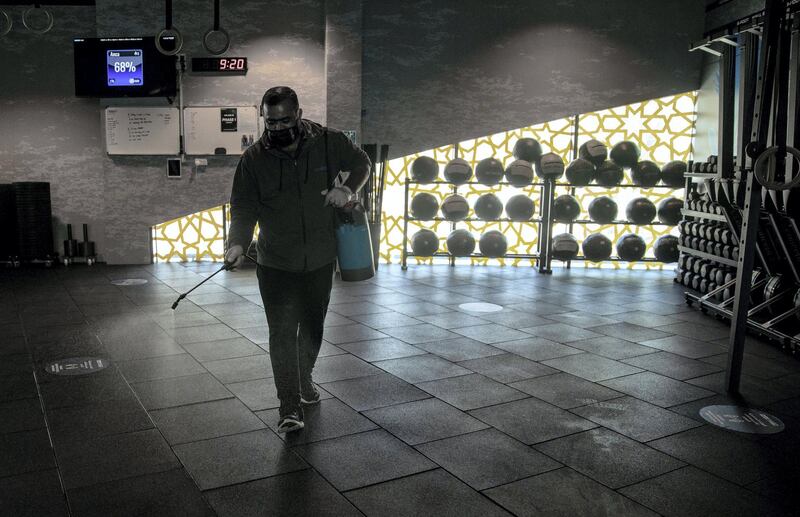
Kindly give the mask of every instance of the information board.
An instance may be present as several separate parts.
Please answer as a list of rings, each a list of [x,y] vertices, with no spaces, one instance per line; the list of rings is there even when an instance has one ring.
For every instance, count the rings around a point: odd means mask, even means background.
[[[169,107],[106,107],[105,112],[106,144],[106,150],[109,155],[177,155],[180,151],[180,130],[179,109]]]
[[[239,155],[260,137],[258,109],[256,106],[225,106],[221,107],[184,107],[185,151],[187,155]]]

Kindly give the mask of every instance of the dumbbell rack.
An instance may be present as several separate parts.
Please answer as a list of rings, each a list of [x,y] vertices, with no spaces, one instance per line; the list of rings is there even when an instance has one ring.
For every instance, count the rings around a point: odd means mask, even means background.
[[[574,225],[588,225],[592,224],[602,226],[612,225],[617,226],[674,226],[662,223],[655,220],[648,223],[638,224],[630,221],[618,220],[607,223],[601,223],[590,220],[578,220],[568,223],[562,223],[554,221],[550,224],[564,224],[568,226],[567,233],[572,233]],[[653,189],[664,189],[679,190],[683,187],[678,188],[665,185],[658,185],[651,187],[645,187],[634,184],[621,184],[608,187],[601,185],[576,185],[569,183],[556,183],[555,187],[567,187],[570,189],[569,194],[574,196],[577,188],[606,188],[610,189],[623,188],[630,188],[646,190]],[[566,267],[570,269],[572,261],[585,261],[589,260],[582,256],[578,256],[566,262]],[[612,256],[602,262],[627,262],[617,256]],[[661,263],[656,258],[643,258],[636,262],[657,263]]]
[[[507,253],[499,257],[490,257],[477,253],[456,257],[446,252],[437,252],[432,255],[425,255],[424,258],[439,257],[447,257],[451,267],[455,265],[455,258],[476,258],[485,259],[489,258],[504,259],[535,259],[540,273],[549,273],[549,246],[542,247],[542,236],[547,234],[548,228],[546,224],[547,216],[541,217],[534,217],[525,221],[515,221],[508,218],[484,219],[475,217],[454,221],[439,217],[428,219],[412,218],[409,213],[410,201],[410,186],[415,184],[436,185],[452,185],[452,194],[458,194],[458,188],[471,185],[488,186],[512,186],[516,188],[521,188],[508,182],[500,182],[494,185],[488,185],[475,181],[457,184],[452,182],[440,180],[429,182],[420,182],[407,177],[405,182],[404,203],[403,244],[402,248],[401,269],[407,271],[407,257],[424,257],[408,250],[408,222],[451,222],[451,231],[457,229],[458,222],[482,222],[486,223],[499,222],[507,222],[528,225],[539,224],[539,235],[538,252],[533,254],[513,254]],[[548,213],[548,209],[552,204],[552,195],[553,189],[548,187],[547,182],[534,182],[525,186],[541,187],[540,198],[540,206],[543,213]]]

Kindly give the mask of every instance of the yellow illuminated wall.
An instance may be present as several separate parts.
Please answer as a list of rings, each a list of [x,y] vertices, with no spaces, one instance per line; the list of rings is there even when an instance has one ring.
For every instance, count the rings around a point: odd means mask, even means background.
[[[573,156],[573,142],[575,134],[575,116],[465,141],[390,160],[387,165],[383,206],[380,256],[385,263],[399,263],[403,242],[404,200],[405,181],[413,161],[419,156],[431,156],[439,162],[441,174],[446,163],[456,156],[466,159],[474,168],[481,159],[493,156],[507,165],[514,160],[511,152],[518,138],[531,137],[539,141],[544,151],[558,153],[567,164]],[[697,91],[681,94],[591,113],[578,115],[578,145],[592,138],[602,141],[610,148],[619,141],[630,140],[638,144],[642,152],[641,160],[650,159],[661,165],[671,160],[688,160],[692,158],[692,144],[695,126]],[[223,207],[220,206],[158,225],[154,229],[154,261],[178,261],[223,260]],[[477,239],[485,231],[498,229],[506,235],[509,245],[508,254],[532,254],[536,252],[539,237],[537,223],[459,222],[455,227],[469,229]],[[656,205],[668,196],[683,198],[683,190],[608,188],[593,186],[576,189],[575,194],[583,208],[581,219],[588,219],[587,206],[593,198],[604,195],[614,198],[619,207],[620,218],[624,218],[625,207],[630,199],[640,196],[649,197]],[[632,232],[640,234],[650,246],[661,235],[678,234],[677,229],[663,226],[622,226],[589,224],[585,226],[575,225],[572,230],[579,242],[590,233],[602,232],[614,241],[624,233]],[[536,218],[540,215],[540,187],[517,188],[510,186],[465,185],[458,188],[458,193],[465,196],[471,207],[481,194],[493,192],[504,202],[513,195],[525,193],[536,201]],[[440,238],[440,251],[446,251],[445,239],[452,229],[451,222],[418,223],[411,221],[408,228],[409,237],[422,227],[433,229]],[[454,190],[451,185],[411,185],[409,199],[419,192],[431,192],[441,201]],[[533,261],[520,259],[490,259],[470,258],[457,261],[475,264],[529,265]],[[410,257],[409,264],[445,261],[445,258],[429,259]],[[567,225],[556,224],[553,235],[567,231]],[[604,266],[621,267],[636,266],[628,263],[605,263]],[[568,187],[557,187],[556,195],[568,193]],[[644,267],[662,267],[657,263],[646,263]],[[625,183],[632,182],[627,171]],[[649,246],[647,256],[652,258],[652,250]]]

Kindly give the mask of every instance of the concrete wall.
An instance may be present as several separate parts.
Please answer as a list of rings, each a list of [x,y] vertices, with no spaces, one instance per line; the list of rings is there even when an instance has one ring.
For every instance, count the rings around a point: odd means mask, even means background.
[[[247,55],[251,66],[247,76],[229,78],[185,76],[183,86],[185,105],[257,104],[266,87],[284,83],[297,89],[306,117],[340,128],[358,130],[361,142],[390,143],[393,156],[560,117],[690,90],[699,87],[700,58],[686,52],[687,44],[703,30],[703,5],[692,0],[591,2],[576,0],[531,1],[421,0],[402,2],[350,0],[225,0],[221,22],[233,35],[229,55]],[[206,173],[191,175],[193,156],[184,162],[184,177],[178,181],[165,178],[166,157],[106,156],[101,115],[107,105],[165,105],[165,99],[100,101],[73,97],[72,38],[78,36],[153,35],[163,27],[162,0],[97,0],[96,7],[52,7],[56,24],[48,35],[29,34],[19,22],[24,6],[6,8],[16,22],[13,32],[0,39],[0,60],[6,69],[19,71],[0,75],[0,182],[31,180],[51,181],[58,243],[63,237],[63,223],[88,223],[102,260],[112,263],[149,263],[151,225],[227,202],[236,157],[210,157]],[[175,0],[173,23],[184,34],[186,55],[206,55],[199,41],[212,22],[211,2]]]
[[[696,0],[642,1],[636,0],[593,1],[569,0],[500,1],[466,0],[420,0],[412,2],[372,0],[364,4],[364,127],[366,140],[390,144],[392,157],[489,134],[580,113],[697,89],[700,84],[700,56],[687,52],[689,42],[703,34],[704,4]]]

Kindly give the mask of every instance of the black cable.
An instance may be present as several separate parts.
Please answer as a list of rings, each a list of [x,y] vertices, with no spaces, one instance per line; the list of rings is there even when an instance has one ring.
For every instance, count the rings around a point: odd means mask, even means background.
[[[220,0],[214,0],[214,25],[213,27],[214,31],[218,31],[220,27]]]

